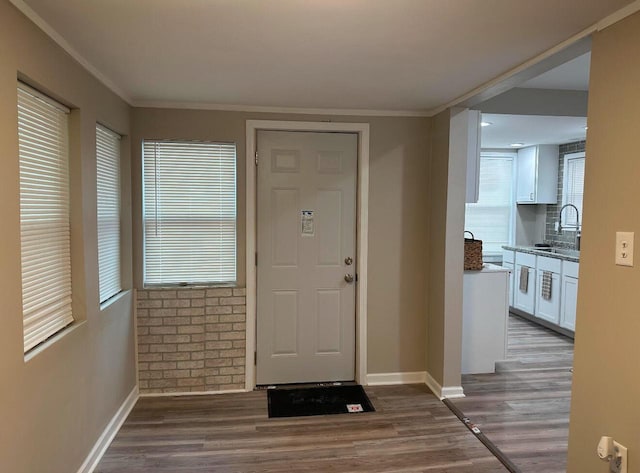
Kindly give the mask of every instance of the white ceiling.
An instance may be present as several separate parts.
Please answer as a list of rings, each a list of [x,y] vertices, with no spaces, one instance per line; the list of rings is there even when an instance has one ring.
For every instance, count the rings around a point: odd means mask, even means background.
[[[123,95],[138,105],[162,102],[277,107],[419,111],[429,110],[448,102],[550,48],[631,2],[631,0],[454,0],[188,0],[10,0],[16,4],[26,4]]]
[[[482,114],[482,120],[493,124],[482,128],[481,148],[503,148],[518,149],[509,146],[513,143],[522,143],[526,146],[541,144],[562,144],[586,139],[586,117],[533,116],[528,115]]]
[[[526,82],[519,86],[525,88],[555,89],[562,90],[576,90],[587,91],[589,87],[590,53],[586,53],[539,76]]]

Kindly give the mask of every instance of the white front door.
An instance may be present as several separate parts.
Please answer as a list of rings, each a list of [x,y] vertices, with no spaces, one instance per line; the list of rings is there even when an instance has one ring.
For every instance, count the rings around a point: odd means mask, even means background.
[[[259,131],[257,137],[258,163],[257,229],[257,385],[350,380],[355,379],[355,315],[357,134],[334,133]]]

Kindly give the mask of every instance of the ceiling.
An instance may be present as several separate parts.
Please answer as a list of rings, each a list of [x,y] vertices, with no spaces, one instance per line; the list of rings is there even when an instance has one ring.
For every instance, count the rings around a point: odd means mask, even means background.
[[[135,105],[169,104],[214,104],[236,106],[407,111],[428,111],[444,104],[554,46],[628,4],[632,0],[392,0],[181,0],[10,0],[15,4],[29,7],[108,84]]]
[[[516,149],[520,147],[511,147],[511,143],[524,143],[521,147],[540,144],[562,144],[585,139],[586,135],[585,127],[587,122],[586,117],[533,116],[528,115],[482,114],[482,121],[493,123],[489,126],[482,127],[481,148],[505,148]]]
[[[591,53],[586,53],[541,75],[526,82],[519,86],[523,88],[555,89],[560,90],[574,90],[587,91],[589,87],[589,76]]]

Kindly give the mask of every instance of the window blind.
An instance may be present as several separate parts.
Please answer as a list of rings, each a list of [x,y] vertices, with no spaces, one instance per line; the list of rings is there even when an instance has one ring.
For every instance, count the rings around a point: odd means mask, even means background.
[[[465,230],[471,231],[477,239],[483,240],[483,253],[492,253],[497,254],[502,251],[502,246],[511,243],[512,225],[513,191],[513,157],[503,157],[481,156],[480,165],[479,190],[479,198],[477,203],[466,204],[465,223]]]
[[[584,153],[578,153],[565,156],[564,183],[563,204],[574,204],[578,209],[581,216],[582,214],[584,181],[585,163],[585,157]],[[575,227],[578,225],[576,212],[570,208],[566,208],[563,213],[563,227]]]
[[[122,291],[121,278],[121,214],[120,185],[120,135],[99,124],[96,127],[97,188],[98,253],[99,257],[99,292],[100,304]]]
[[[69,152],[68,137],[68,109],[25,85],[19,83],[18,88],[18,127],[19,149],[21,263],[24,340],[24,352],[29,350],[73,322],[71,300],[70,204],[68,161]]]
[[[148,141],[143,141],[144,249],[144,274],[145,284],[153,285],[166,284],[202,284],[236,281],[236,144],[220,143],[176,141]]]

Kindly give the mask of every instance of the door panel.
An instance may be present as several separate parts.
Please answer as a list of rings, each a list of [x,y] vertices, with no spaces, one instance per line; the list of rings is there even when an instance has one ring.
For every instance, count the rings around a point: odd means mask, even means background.
[[[258,265],[257,270],[257,384],[270,384],[353,380],[355,375],[355,282],[345,282],[345,273],[355,274],[356,264],[347,265],[344,260],[349,257],[355,260],[356,222],[357,134],[259,131],[257,138],[259,159],[257,207],[258,211],[257,234]]]
[[[339,266],[341,263],[340,259],[341,251],[341,237],[344,230],[342,227],[342,190],[319,190],[317,194],[317,230],[316,234],[318,251],[317,258],[317,264],[325,266]]]
[[[340,290],[330,289],[332,290],[317,290],[317,297],[316,326],[316,353],[339,353],[342,349],[340,316],[341,312],[341,297]]]
[[[298,351],[298,339],[297,335],[298,317],[298,291],[273,291],[272,301],[274,318],[273,323],[273,355],[297,355]]]
[[[297,266],[298,258],[298,242],[295,236],[297,231],[298,223],[299,193],[297,189],[276,189],[272,190],[272,201],[274,215],[278,215],[279,225],[273,227],[272,245],[273,263],[276,266]]]

